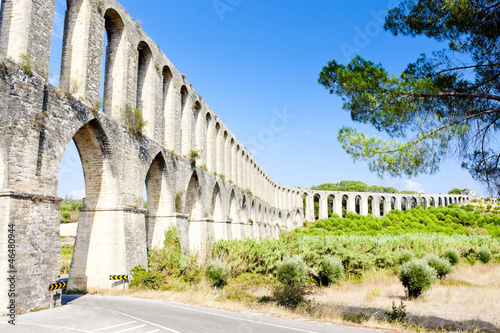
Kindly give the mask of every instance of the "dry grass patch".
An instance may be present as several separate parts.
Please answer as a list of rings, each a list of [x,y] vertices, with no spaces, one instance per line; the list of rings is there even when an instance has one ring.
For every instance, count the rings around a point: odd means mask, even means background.
[[[351,282],[338,286],[322,290],[321,294],[313,295],[312,299],[321,304],[326,304],[342,312],[354,314],[362,313],[369,316],[384,317],[384,312],[391,308],[393,300],[398,305],[402,300],[405,304],[408,316],[415,325],[422,325],[430,329],[443,328],[473,330],[500,331],[500,264],[491,264],[489,265],[461,265],[445,279],[437,283],[427,292],[423,296],[411,301],[406,299],[404,289],[396,276],[387,272],[372,273],[360,282],[356,283]]]

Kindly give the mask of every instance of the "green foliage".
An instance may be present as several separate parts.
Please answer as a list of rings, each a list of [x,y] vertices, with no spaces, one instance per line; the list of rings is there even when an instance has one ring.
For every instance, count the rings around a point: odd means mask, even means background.
[[[489,248],[481,248],[477,253],[477,259],[483,263],[488,263],[492,261],[492,254]]]
[[[385,311],[384,314],[385,318],[391,323],[395,322],[404,323],[408,320],[407,317],[405,304],[401,301],[399,306],[397,308],[396,306],[394,300],[392,303],[392,311]]]
[[[436,280],[436,276],[437,274],[434,268],[430,267],[425,261],[421,260],[412,260],[402,265],[399,270],[398,277],[401,282],[406,289],[407,295],[410,299],[415,298],[421,295],[424,291],[429,289]]]
[[[319,265],[319,275],[321,284],[327,286],[333,283],[336,283],[344,279],[345,276],[344,269],[342,262],[339,258],[335,258],[330,256],[327,256],[322,259]]]
[[[150,249],[148,253],[149,273],[143,267],[137,268],[138,279],[131,286],[139,288],[159,289],[166,290],[174,287],[168,284],[173,281],[178,285],[184,283],[195,284],[199,283],[202,277],[202,268],[197,264],[198,260],[197,256],[182,255],[182,250],[180,240],[175,227],[171,227],[165,233],[165,237],[163,249]]]
[[[441,260],[438,256],[431,254],[425,257],[424,260],[429,266],[435,269],[438,278],[441,279],[447,275],[447,274],[451,273],[453,269],[450,262],[448,260],[442,259]]]
[[[194,165],[195,163],[196,165],[196,160],[200,158],[200,151],[196,150],[191,150],[189,158],[190,159],[190,163]]]
[[[454,249],[447,249],[443,252],[442,257],[445,259],[449,261],[452,266],[456,265],[459,263],[460,259],[459,253]]]
[[[227,281],[230,276],[230,268],[224,262],[220,261],[210,260],[205,267],[205,271],[206,275],[212,283],[213,287],[223,288],[227,283]]]
[[[352,120],[364,124],[370,124],[380,131],[384,131],[391,137],[388,141],[374,135],[370,137],[362,132],[351,128],[343,127],[339,132],[338,138],[343,147],[354,159],[368,162],[369,168],[380,175],[388,174],[394,176],[408,175],[413,176],[423,173],[435,173],[439,168],[439,164],[450,152],[458,151],[458,157],[475,179],[488,185],[490,190],[498,192],[500,188],[500,166],[496,162],[500,154],[495,143],[500,111],[499,68],[498,55],[500,51],[500,28],[497,21],[498,13],[496,3],[489,1],[455,0],[424,1],[402,0],[398,6],[390,10],[385,20],[384,28],[395,35],[426,36],[441,42],[448,42],[448,47],[428,55],[423,54],[398,75],[392,75],[383,66],[356,56],[346,66],[332,59],[321,71],[318,81],[331,93],[343,97],[344,103],[343,108],[350,112]],[[481,140],[469,140],[477,135],[481,135]]]
[[[238,240],[222,240],[215,242],[212,246],[212,258],[226,262],[231,268],[234,277],[243,273],[255,273],[270,276],[276,276],[277,266],[284,257],[298,255],[305,261],[310,272],[318,272],[321,260],[327,256],[333,256],[341,259],[347,275],[356,278],[361,276],[366,270],[371,270],[375,267],[386,268],[395,268],[397,255],[403,250],[413,251],[415,257],[422,258],[428,254],[440,255],[447,249],[455,249],[465,258],[476,258],[477,251],[484,246],[490,248],[496,261],[500,261],[500,239],[482,235],[458,235],[448,236],[441,234],[412,234],[367,236],[349,235],[306,236],[298,233],[285,233],[278,239],[264,239],[259,241],[254,239]]]
[[[177,191],[175,197],[174,204],[176,213],[177,212],[182,212],[183,208],[183,198],[185,191]]]
[[[457,188],[455,188],[451,190],[447,193],[450,194],[456,194],[460,195],[462,192],[463,191]]]
[[[446,207],[424,209],[420,206],[404,211],[392,210],[382,218],[376,218],[370,215],[366,216],[362,216],[357,214],[349,213],[343,218],[335,215],[326,220],[319,220],[303,229],[297,229],[293,232],[308,235],[339,235],[343,234],[372,236],[381,234],[396,235],[407,233],[440,233],[448,235],[486,233],[496,237],[500,237],[500,218],[498,219],[489,215],[482,216],[471,210],[475,206],[469,205],[461,207],[454,205]]]
[[[64,245],[62,246],[61,247],[61,260],[60,258],[61,264],[61,270],[60,268],[61,275],[65,275],[69,274],[71,263],[74,247],[74,245]]]
[[[316,186],[311,187],[312,190],[329,191],[338,191],[361,192],[384,193],[400,193],[413,194],[417,192],[413,191],[399,191],[392,187],[386,187],[374,185],[370,186],[360,181],[342,181],[338,183],[327,183]]]
[[[73,199],[72,196],[67,196],[61,201],[60,205],[61,217],[62,215],[61,223],[66,223],[77,222],[79,219],[79,207],[83,206],[82,200],[80,199]]]
[[[404,250],[400,252],[396,259],[396,263],[397,263],[400,265],[410,261],[413,259],[413,254],[411,251],[407,250]]]
[[[298,287],[305,282],[308,273],[306,264],[300,256],[296,255],[292,257],[285,258],[282,262],[278,264],[277,268],[277,272],[276,276],[279,281],[284,284],[291,287]]]
[[[136,289],[145,288],[150,289],[157,290],[161,287],[163,283],[165,278],[161,273],[154,271],[148,271],[140,265],[133,268],[131,272],[134,277],[130,283],[130,288]]]
[[[142,136],[144,127],[147,125],[147,121],[144,120],[143,116],[142,111],[127,104],[125,110],[123,118],[127,131],[134,137],[138,138]]]
[[[276,288],[274,292],[274,297],[278,305],[286,307],[292,309],[296,309],[299,305],[305,301],[305,289],[301,286],[293,286],[285,284],[281,287]]]

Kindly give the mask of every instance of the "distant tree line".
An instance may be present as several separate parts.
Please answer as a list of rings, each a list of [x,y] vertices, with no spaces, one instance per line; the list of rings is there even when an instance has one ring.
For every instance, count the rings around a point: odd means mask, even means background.
[[[310,190],[331,191],[361,192],[381,193],[412,194],[419,194],[415,191],[399,191],[393,187],[387,187],[374,185],[370,186],[360,181],[342,181],[338,183],[327,183],[316,186],[312,186]]]

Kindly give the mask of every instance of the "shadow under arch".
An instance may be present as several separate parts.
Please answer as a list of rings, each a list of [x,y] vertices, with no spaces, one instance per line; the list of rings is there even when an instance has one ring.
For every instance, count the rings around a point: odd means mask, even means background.
[[[170,227],[175,226],[174,209],[174,198],[172,181],[165,159],[160,151],[152,161],[145,177],[145,182],[147,197],[147,211],[145,217],[146,240],[148,248],[162,248],[165,237],[165,233]]]
[[[189,215],[189,220],[194,220],[199,219],[203,217],[203,207],[201,199],[202,189],[200,184],[198,175],[196,171],[194,171],[189,181],[186,193],[186,199],[184,213]]]

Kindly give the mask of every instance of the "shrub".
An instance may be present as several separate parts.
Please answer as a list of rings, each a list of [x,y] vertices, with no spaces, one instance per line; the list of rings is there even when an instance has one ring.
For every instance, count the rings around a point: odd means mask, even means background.
[[[437,273],[435,269],[429,266],[425,261],[421,260],[412,260],[408,262],[403,264],[400,268],[398,276],[399,279],[407,291],[407,296],[410,298],[415,298],[421,295],[425,290],[429,289],[436,280]]]
[[[223,288],[227,283],[227,281],[230,276],[230,270],[228,265],[223,262],[213,260],[208,262],[205,268],[206,277],[211,281],[213,286],[216,287]]]
[[[399,307],[396,307],[394,300],[392,303],[392,311],[385,311],[384,314],[387,320],[392,323],[393,322],[398,322],[403,323],[407,321],[406,307],[404,303],[401,301]]]
[[[481,248],[477,253],[477,258],[483,263],[488,263],[492,260],[492,256],[491,251],[487,248]]]
[[[71,217],[71,216],[70,212],[66,210],[67,211],[63,211],[62,214],[63,218],[67,219]]]
[[[436,270],[437,276],[440,280],[441,279],[448,274],[453,270],[451,265],[449,261],[447,260],[443,260],[438,257],[435,255],[427,255],[424,259],[430,267],[434,268]]]
[[[132,271],[133,279],[130,284],[130,288],[138,288],[145,287],[149,289],[159,289],[162,285],[162,284],[166,283],[166,279],[162,275],[161,273],[154,271],[148,271],[140,265],[133,268]]]
[[[401,265],[412,260],[413,258],[413,254],[411,251],[407,250],[404,250],[400,252],[401,253],[397,256],[396,261],[397,263]]]
[[[319,265],[319,276],[321,280],[321,284],[327,286],[333,283],[338,282],[343,279],[345,275],[344,272],[344,268],[342,262],[339,258],[335,258],[328,256],[321,261]]]
[[[287,258],[278,264],[277,271],[277,280],[284,284],[292,287],[296,287],[304,283],[307,277],[307,268],[305,263],[300,256],[296,255],[291,258]]]
[[[147,123],[143,117],[142,111],[127,104],[124,114],[123,120],[125,123],[127,131],[132,135],[137,138],[142,137],[142,132]]]
[[[454,249],[448,249],[444,251],[442,255],[443,258],[448,260],[449,261],[451,265],[455,265],[459,263],[460,259],[458,252]]]
[[[297,308],[297,306],[305,301],[305,289],[301,286],[295,286],[285,285],[281,288],[275,289],[274,293],[274,297],[278,305],[293,309]]]

